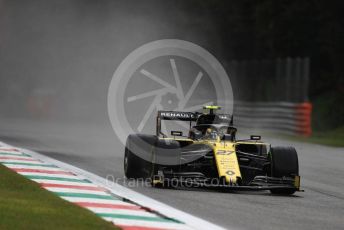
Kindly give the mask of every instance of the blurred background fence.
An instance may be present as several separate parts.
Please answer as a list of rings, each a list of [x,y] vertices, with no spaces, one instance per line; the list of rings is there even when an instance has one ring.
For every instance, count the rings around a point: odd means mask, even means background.
[[[283,59],[265,60],[233,61],[229,62],[228,67],[230,71],[230,77],[233,85],[237,87],[233,88],[235,97],[234,112],[236,119],[236,125],[243,128],[257,129],[289,134],[295,134],[307,136],[311,135],[311,116],[312,106],[308,99],[308,90],[310,62],[310,58],[287,58]]]

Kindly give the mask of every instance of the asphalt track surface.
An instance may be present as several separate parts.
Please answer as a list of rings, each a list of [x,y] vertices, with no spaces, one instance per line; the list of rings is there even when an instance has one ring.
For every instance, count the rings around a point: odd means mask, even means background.
[[[305,192],[300,192],[293,196],[274,196],[267,192],[238,192],[232,193],[228,192],[196,189],[156,189],[146,186],[130,187],[134,190],[179,209],[227,228],[244,229],[343,229],[344,221],[344,148],[335,148],[303,143],[293,142],[270,137],[265,139],[275,145],[292,145],[297,149],[299,156],[301,184]],[[119,178],[118,182],[123,184],[123,176],[123,147],[119,142],[109,124],[56,123],[51,121],[47,122],[0,119],[0,140],[16,146],[28,148],[64,162],[71,164],[103,177]]]

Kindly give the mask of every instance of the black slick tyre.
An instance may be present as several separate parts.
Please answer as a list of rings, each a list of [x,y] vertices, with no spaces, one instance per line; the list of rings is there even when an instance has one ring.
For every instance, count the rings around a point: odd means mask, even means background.
[[[289,177],[293,178],[295,176],[299,175],[299,171],[298,156],[296,151],[295,148],[291,147],[275,147],[271,148],[271,173],[272,177],[279,177],[277,178],[285,177]],[[293,194],[298,189],[294,188],[280,188],[276,189],[271,189],[270,191],[272,194],[289,195]]]

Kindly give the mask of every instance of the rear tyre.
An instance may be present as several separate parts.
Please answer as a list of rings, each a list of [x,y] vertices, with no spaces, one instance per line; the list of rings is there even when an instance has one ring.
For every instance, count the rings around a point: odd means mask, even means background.
[[[124,171],[126,178],[131,179],[137,179],[142,177],[140,174],[140,158],[136,157],[126,146],[125,150],[124,163]]]
[[[136,152],[144,157],[149,158],[151,153],[152,145],[154,145],[154,141],[155,137],[147,135],[134,134],[128,136],[126,143],[124,158],[124,171],[126,178],[131,179],[135,179],[148,178],[150,175],[151,167],[151,163],[143,159],[135,154]]]
[[[296,152],[295,148],[291,147],[274,147],[272,148],[271,149],[271,173],[272,177],[292,177],[292,178],[297,175],[299,175],[299,168],[297,152]],[[273,194],[288,195],[295,193],[296,189],[297,188],[285,188],[281,189],[272,189],[269,191]]]

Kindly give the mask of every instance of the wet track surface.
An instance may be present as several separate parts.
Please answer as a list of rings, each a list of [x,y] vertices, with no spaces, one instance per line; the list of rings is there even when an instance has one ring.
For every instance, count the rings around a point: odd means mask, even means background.
[[[293,145],[297,149],[299,156],[301,184],[305,192],[296,193],[295,196],[274,196],[267,192],[231,192],[195,189],[180,189],[176,190],[164,189],[155,189],[148,186],[142,186],[132,187],[132,189],[177,208],[228,228],[243,229],[343,229],[344,203],[344,149],[288,141],[271,138],[267,138],[263,139],[270,142],[274,145]],[[117,178],[119,183],[123,183],[123,147],[118,141],[109,124],[86,124],[71,123],[57,124],[53,122],[26,122],[19,120],[7,120],[0,120],[0,140],[17,146],[29,148],[54,158],[92,172],[102,177]]]

